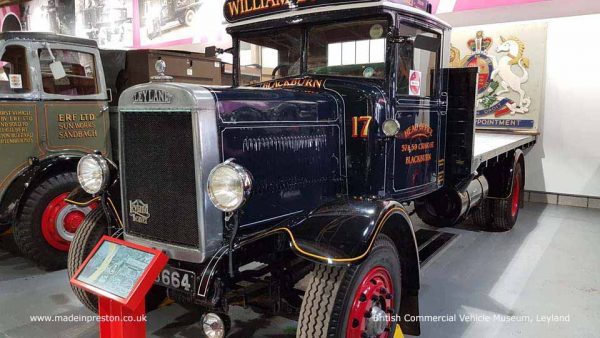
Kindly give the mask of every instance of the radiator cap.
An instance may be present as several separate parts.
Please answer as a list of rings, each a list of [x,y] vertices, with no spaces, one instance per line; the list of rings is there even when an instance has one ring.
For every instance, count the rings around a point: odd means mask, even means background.
[[[165,76],[166,66],[166,62],[160,58],[155,62],[155,69],[157,73],[157,75],[151,77],[151,81],[162,82],[168,82],[173,80],[173,77],[166,75]]]

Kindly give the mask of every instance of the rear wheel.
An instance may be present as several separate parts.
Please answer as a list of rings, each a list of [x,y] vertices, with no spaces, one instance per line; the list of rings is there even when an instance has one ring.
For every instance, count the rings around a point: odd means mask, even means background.
[[[517,220],[522,198],[522,192],[523,178],[521,165],[517,164],[514,169],[513,174],[513,180],[511,194],[507,199],[494,199],[490,200],[491,204],[493,218],[489,225],[488,229],[492,231],[507,231],[513,228]]]
[[[471,213],[471,217],[474,223],[478,226],[484,228],[488,227],[492,223],[493,219],[490,200],[486,199],[480,202],[480,205],[475,208]]]
[[[190,9],[191,10],[187,10],[185,14],[185,25],[190,26],[192,26],[194,22],[195,16],[195,11]]]
[[[68,262],[67,269],[69,278],[71,278],[93,249],[98,242],[107,232],[107,225],[105,213],[101,208],[97,208],[88,214],[75,235],[68,254]],[[146,298],[146,311],[148,312],[157,308],[166,298],[165,288],[154,286],[149,292]],[[72,290],[83,305],[93,312],[98,312],[98,300],[95,295],[71,285]]]
[[[19,214],[16,225],[13,229],[14,240],[22,253],[40,265],[50,269],[60,269],[66,266],[67,254],[71,242],[77,229],[85,217],[96,206],[78,207],[67,203],[65,199],[78,184],[77,178],[75,173],[70,172],[56,175],[49,178],[33,189],[24,200],[23,208]]]
[[[397,251],[392,241],[386,235],[380,235],[375,244],[370,254],[362,264],[348,268],[323,265],[317,265],[314,270],[304,297],[301,308],[298,328],[296,336],[309,338],[332,337],[342,337],[351,338],[374,337],[385,338],[394,336],[395,324],[392,320],[392,315],[399,313],[401,289],[401,269]]]

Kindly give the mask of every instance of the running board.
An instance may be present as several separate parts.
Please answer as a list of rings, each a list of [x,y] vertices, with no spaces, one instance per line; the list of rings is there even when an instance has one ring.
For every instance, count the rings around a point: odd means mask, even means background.
[[[426,229],[420,229],[415,232],[419,253],[420,263],[421,267],[425,266],[428,262],[450,244],[457,236],[456,234]]]

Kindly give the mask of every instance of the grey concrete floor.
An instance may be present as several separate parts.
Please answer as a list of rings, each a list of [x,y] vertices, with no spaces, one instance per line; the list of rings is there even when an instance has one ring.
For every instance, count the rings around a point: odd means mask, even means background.
[[[467,224],[443,230],[460,235],[453,242],[422,269],[421,314],[428,317],[422,319],[422,337],[600,337],[600,210],[529,203],[521,212],[518,223],[512,231],[505,233],[490,233],[478,231]],[[66,271],[46,272],[37,268],[24,259],[0,250],[0,337],[98,337],[98,323],[72,322],[32,323],[31,315],[93,315],[80,304],[72,293],[67,281]],[[187,311],[176,304],[152,312],[148,318],[148,332],[150,337],[201,337],[198,314]],[[294,337],[296,323],[279,317],[268,318],[240,308],[232,308],[233,329],[230,337]],[[558,322],[544,323],[543,318],[551,315],[562,316]]]

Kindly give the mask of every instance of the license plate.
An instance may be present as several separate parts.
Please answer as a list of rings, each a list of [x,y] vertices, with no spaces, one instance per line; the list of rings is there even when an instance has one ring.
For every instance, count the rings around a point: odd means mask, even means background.
[[[186,292],[191,293],[195,292],[195,278],[196,276],[194,272],[180,269],[169,266],[166,266],[159,275],[155,281],[155,285],[156,284],[172,289],[180,290]]]

